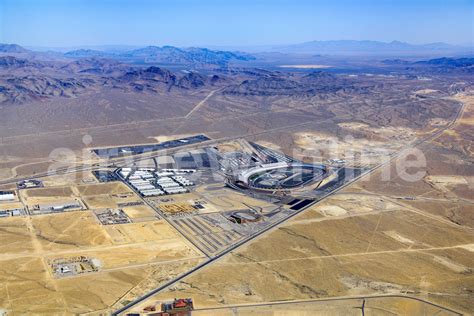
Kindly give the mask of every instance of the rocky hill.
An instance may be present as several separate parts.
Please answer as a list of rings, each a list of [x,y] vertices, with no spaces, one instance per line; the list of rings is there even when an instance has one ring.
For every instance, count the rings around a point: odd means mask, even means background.
[[[393,59],[383,60],[382,63],[389,66],[401,67],[405,70],[420,73],[435,73],[439,74],[448,73],[469,74],[474,73],[474,58],[470,57],[455,58],[449,57],[442,57],[440,58],[430,59],[426,60],[412,61],[400,59]]]
[[[60,67],[60,70],[75,73],[103,74],[120,74],[124,72],[129,71],[133,68],[130,66],[111,59],[99,58],[86,58],[82,59],[78,59],[68,63]]]
[[[444,57],[442,58],[432,59],[424,61],[419,61],[414,64],[423,65],[441,66],[456,67],[470,67],[474,66],[474,58],[450,58]]]
[[[41,62],[29,60],[27,59],[19,58],[12,56],[0,56],[0,68],[5,69],[13,69],[29,67],[37,68],[41,68],[46,66],[46,64]]]
[[[225,94],[241,95],[259,95],[263,96],[280,95],[288,96],[297,95],[313,95],[321,93],[335,92],[342,89],[351,87],[349,82],[329,73],[321,71],[317,71],[301,76],[290,76],[287,74],[279,72],[267,72],[263,75],[258,76],[258,72],[253,72],[252,75],[257,75],[256,79],[245,80],[239,84],[228,87],[224,91]]]
[[[15,44],[6,44],[0,43],[0,53],[26,53],[31,52],[19,45]]]
[[[0,59],[0,103],[7,104],[20,104],[32,101],[39,101],[57,97],[74,97],[89,91],[105,89],[118,89],[125,92],[144,93],[167,93],[173,90],[185,92],[191,90],[206,89],[225,84],[229,84],[233,81],[226,76],[213,74],[203,74],[195,71],[181,72],[174,72],[164,68],[153,66],[144,68],[128,65],[115,60],[99,58],[88,58],[65,62],[46,62],[3,55]]]
[[[73,97],[83,92],[94,84],[94,81],[90,79],[60,78],[53,78],[46,76],[25,76],[21,77],[11,78],[0,81],[0,103],[19,104],[26,102],[48,99],[52,97]]]

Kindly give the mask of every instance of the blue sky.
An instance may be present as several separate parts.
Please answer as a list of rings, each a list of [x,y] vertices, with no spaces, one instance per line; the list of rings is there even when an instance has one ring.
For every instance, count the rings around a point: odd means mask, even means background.
[[[423,43],[441,41],[451,43],[473,43],[474,0],[353,0],[329,1],[307,0],[194,0],[45,0],[0,0],[0,42],[21,44],[27,46],[63,47],[68,46],[125,44],[131,45],[224,46],[241,46],[287,44],[314,40],[365,39],[385,41],[399,40],[414,43]]]

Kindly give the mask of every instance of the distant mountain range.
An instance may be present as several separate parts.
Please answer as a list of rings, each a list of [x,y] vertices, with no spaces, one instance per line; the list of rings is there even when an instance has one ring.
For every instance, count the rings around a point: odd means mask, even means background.
[[[351,40],[336,40],[334,41],[313,41],[292,45],[271,47],[270,51],[288,53],[311,54],[346,55],[399,55],[403,56],[410,55],[424,55],[428,54],[435,55],[439,55],[463,53],[473,53],[473,47],[467,47],[443,43],[415,44],[411,44],[399,41],[385,42],[365,40],[361,41]]]
[[[102,58],[115,59],[126,62],[137,63],[144,63],[168,65],[190,65],[203,67],[204,66],[226,66],[232,61],[247,61],[257,59],[252,55],[247,53],[216,50],[212,50],[205,48],[199,48],[195,47],[187,48],[179,48],[171,46],[165,46],[161,47],[155,46],[149,46],[142,48],[124,51],[106,51],[90,49],[81,49],[70,51],[64,53],[48,51],[49,52],[29,50],[15,44],[0,44],[0,53],[4,55],[7,54],[16,54],[40,57],[60,58],[61,57],[78,59],[81,58]]]
[[[170,94],[176,93],[181,95],[200,89],[223,89],[222,93],[230,95],[265,96],[291,96],[314,95],[357,89],[362,93],[366,92],[365,86],[354,86],[349,79],[324,71],[315,71],[296,74],[296,73],[246,67],[241,68],[232,66],[190,71],[181,69],[170,69],[149,65],[124,63],[117,59],[93,57],[83,58],[65,58],[54,60],[36,59],[36,53],[25,52],[17,47],[0,47],[4,53],[0,54],[0,108],[4,104],[19,104],[59,97],[75,97],[87,92],[104,90],[125,93]],[[443,58],[420,60],[389,59],[382,61],[386,69],[414,78],[426,75],[440,74],[470,76],[474,73],[474,58]],[[165,48],[169,57],[168,62],[177,62],[197,60],[201,62],[214,62],[214,58],[224,61],[240,57],[228,52],[210,52],[211,57],[206,57],[204,50],[188,51],[182,56],[180,52],[168,53],[176,48]],[[155,52],[162,59],[161,48],[145,48],[131,52],[131,58],[153,58]],[[74,52],[74,56],[82,56],[96,53],[87,50]],[[5,53],[5,51],[20,51],[20,53]]]
[[[109,58],[138,62],[177,65],[215,65],[224,66],[233,60],[239,60],[246,61],[255,59],[255,57],[247,53],[224,51],[211,50],[206,48],[179,48],[171,46],[165,46],[161,47],[155,46],[148,46],[143,48],[122,52],[110,52],[87,49],[83,49],[66,52],[63,56],[74,58],[88,58],[92,57]]]
[[[197,68],[205,68],[209,66],[225,67],[234,62],[243,62],[256,60],[267,61],[276,56],[287,59],[299,55],[304,55],[312,57],[337,56],[378,56],[392,58],[397,57],[430,58],[446,56],[457,56],[474,55],[473,46],[460,46],[443,43],[413,44],[397,41],[385,42],[365,40],[361,41],[351,40],[335,40],[333,41],[312,41],[293,45],[267,46],[256,47],[253,49],[245,48],[253,53],[243,52],[238,47],[217,49],[200,48],[196,47],[182,48],[171,46],[150,46],[134,49],[124,46],[119,50],[114,46],[110,49],[105,48],[99,49],[85,48],[68,51],[45,51],[29,50],[15,44],[0,44],[0,54],[16,54],[33,56],[37,59],[57,59],[102,58],[115,59],[126,63],[147,64],[153,64],[167,66],[191,66]]]

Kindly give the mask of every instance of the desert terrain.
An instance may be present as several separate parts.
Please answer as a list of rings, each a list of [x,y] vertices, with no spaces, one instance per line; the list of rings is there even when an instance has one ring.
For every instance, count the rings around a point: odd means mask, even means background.
[[[248,55],[237,56],[239,63],[230,65],[226,56],[203,68],[167,70],[157,62],[149,65],[113,59],[72,57],[50,60],[33,58],[28,51],[16,54],[0,53],[0,131],[0,190],[14,193],[12,200],[0,201],[0,211],[18,214],[0,218],[0,309],[12,314],[108,314],[145,313],[145,308],[178,298],[193,298],[196,315],[231,315],[235,310],[244,315],[277,315],[293,309],[295,315],[334,314],[360,315],[362,308],[366,314],[473,314],[474,285],[474,154],[474,88],[470,66],[432,66],[432,61],[402,64],[361,60],[349,67],[342,61],[273,65],[267,69],[237,66]],[[283,190],[280,180],[297,178],[293,165],[316,166],[322,175],[317,182]],[[280,182],[270,190],[248,186],[245,170],[273,164],[279,166],[266,174],[268,183]],[[121,153],[106,160],[96,150],[113,148]],[[24,180],[40,180],[38,187],[20,187]],[[147,197],[138,186],[151,186],[156,194]],[[412,165],[412,155],[421,154],[422,166]],[[235,174],[225,168],[224,161],[238,166]],[[203,140],[190,144],[186,137],[203,136]],[[421,170],[421,176],[411,181],[408,176]],[[131,152],[156,146],[157,150]],[[265,175],[263,171],[253,174],[258,178]],[[97,172],[106,172],[105,181]]]
[[[427,158],[426,176],[415,182],[404,181],[392,170],[392,178],[387,182],[383,177],[384,170],[375,172],[309,208],[293,219],[233,252],[211,265],[177,283],[143,303],[141,307],[176,297],[193,297],[204,313],[226,315],[231,311],[224,306],[230,305],[243,314],[272,313],[273,308],[280,309],[271,303],[288,300],[315,300],[333,297],[366,297],[369,307],[372,295],[404,295],[421,298],[450,308],[461,313],[472,313],[472,295],[474,259],[473,250],[474,245],[472,183],[472,116],[474,112],[474,97],[471,90],[454,97],[464,104],[463,112],[453,126],[429,141],[420,145]],[[394,310],[395,314],[415,313],[416,308],[425,308],[399,297],[390,297],[383,305],[388,310],[391,303],[397,306]],[[329,303],[329,307],[309,309],[308,315],[317,311],[323,313],[330,311],[348,314],[361,302],[345,307]],[[259,304],[268,301],[266,306],[245,307],[246,304]],[[386,169],[395,169],[396,158]],[[379,311],[367,308],[365,312],[378,314]],[[302,306],[295,315],[305,314]],[[297,141],[301,134],[293,133]],[[214,312],[213,307],[223,307]]]

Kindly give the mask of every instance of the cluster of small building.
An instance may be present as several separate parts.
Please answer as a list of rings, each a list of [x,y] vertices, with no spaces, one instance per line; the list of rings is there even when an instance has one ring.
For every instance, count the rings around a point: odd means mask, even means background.
[[[0,210],[0,218],[14,216],[20,216],[24,210],[19,208],[14,208],[16,209],[10,209]]]
[[[101,263],[97,258],[91,258],[84,256],[76,256],[78,257],[66,258],[58,258],[51,261],[50,264],[53,276],[57,278],[72,276],[87,273],[100,271]]]
[[[43,185],[42,181],[33,179],[29,179],[18,182],[17,185],[18,189],[29,189],[43,187]]]
[[[121,209],[108,209],[103,211],[98,211],[97,210],[96,215],[98,219],[102,225],[128,224],[132,222],[125,212]]]
[[[24,210],[23,209],[15,208],[8,208],[11,207],[8,202],[16,201],[16,195],[14,191],[0,191],[0,202],[6,202],[6,204],[3,209],[0,209],[0,218],[8,217],[13,216],[20,216]]]
[[[157,311],[157,305],[151,305],[144,308],[143,310],[147,315],[160,316],[191,316],[194,307],[192,298],[181,298],[179,299],[175,299],[171,302],[165,302],[161,304],[161,311]],[[138,313],[129,313],[126,315],[131,316],[141,315]],[[149,314],[153,311],[154,313]]]
[[[107,170],[100,170],[96,171],[92,171],[93,174],[98,181],[102,183],[110,182],[119,180],[115,173],[112,172]]]
[[[193,186],[194,182],[191,181],[183,176],[185,174],[195,172],[195,170],[189,169],[184,170],[170,169],[166,169],[159,171],[152,169],[141,168],[137,169],[127,168],[122,168],[119,172],[122,178],[126,181],[139,193],[144,197],[158,196],[168,194],[176,194],[189,192],[186,187]]]

